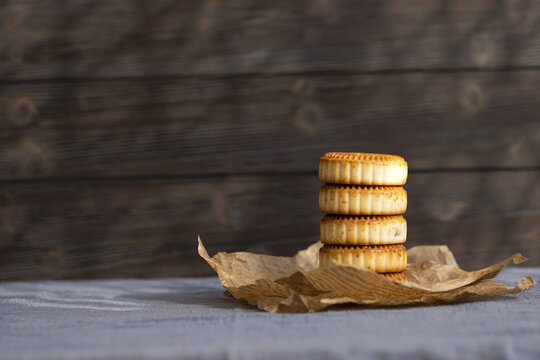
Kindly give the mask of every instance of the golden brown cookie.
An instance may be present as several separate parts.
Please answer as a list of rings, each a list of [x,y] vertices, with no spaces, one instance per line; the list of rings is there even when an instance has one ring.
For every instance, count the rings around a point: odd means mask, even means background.
[[[408,171],[408,167],[407,163],[401,156],[394,155],[363,153],[328,152],[320,159],[319,168],[319,178],[322,182],[329,183],[359,185],[402,185],[406,182]]]
[[[337,264],[355,265],[372,270],[378,273],[390,273],[401,272],[405,270],[407,265],[407,256],[405,246],[399,245],[363,246],[343,246],[325,245],[319,249],[319,264],[321,267]]]
[[[354,215],[393,215],[402,214],[406,211],[407,203],[407,193],[403,187],[395,186],[364,186],[348,185],[326,184],[321,187],[319,195],[319,210],[324,213]]]
[[[374,245],[397,244],[406,242],[407,224],[402,215],[386,216],[325,215],[320,222],[320,239],[322,243],[333,245]]]
[[[403,281],[408,281],[408,279],[406,275],[402,272],[398,272],[400,273],[387,273],[379,274],[384,276],[387,278],[392,280]]]

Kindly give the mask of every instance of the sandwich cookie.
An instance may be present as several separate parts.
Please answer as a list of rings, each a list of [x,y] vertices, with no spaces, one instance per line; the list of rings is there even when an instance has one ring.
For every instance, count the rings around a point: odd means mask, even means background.
[[[371,245],[400,244],[406,242],[407,226],[406,220],[401,215],[387,216],[361,216],[331,215],[327,214],[322,219],[320,223],[320,239],[323,244],[336,245]]]
[[[407,257],[406,248],[402,245],[361,246],[344,246],[324,245],[319,251],[319,266],[323,267],[335,264],[355,265],[380,273],[398,273],[404,271],[407,265]]]
[[[350,185],[326,184],[321,187],[319,194],[319,210],[323,213],[353,215],[391,215],[402,214],[406,211],[407,203],[407,192],[400,186],[364,186]]]
[[[406,182],[408,171],[408,166],[406,162],[401,156],[393,155],[363,153],[328,152],[320,159],[319,168],[319,179],[323,182],[329,183],[359,185],[402,185]]]

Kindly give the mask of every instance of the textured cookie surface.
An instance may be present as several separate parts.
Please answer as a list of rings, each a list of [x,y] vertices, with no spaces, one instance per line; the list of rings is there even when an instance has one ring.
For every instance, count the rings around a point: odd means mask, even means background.
[[[406,248],[402,245],[361,246],[344,246],[324,245],[319,251],[319,264],[321,267],[333,265],[333,263],[351,265],[355,265],[372,270],[378,273],[390,273],[401,272],[405,270],[407,265],[407,259]]]
[[[406,242],[407,224],[405,220],[401,215],[391,216],[358,216],[336,215],[325,215],[320,222],[320,239],[322,243],[334,245],[374,245],[397,244]]]
[[[319,179],[323,182],[341,184],[364,185],[402,185],[406,182],[408,171],[408,166],[405,160],[401,157],[396,155],[392,155],[365,153],[353,153],[331,152],[326,154],[320,159],[319,168]]]
[[[326,184],[321,187],[319,194],[319,210],[325,213],[334,214],[357,215],[397,215],[402,214],[406,211],[407,203],[407,194],[403,187],[395,186],[365,186]]]
[[[398,272],[400,273],[389,273],[379,274],[384,276],[387,278],[392,280],[403,281],[408,281],[408,279],[404,273],[402,272]]]

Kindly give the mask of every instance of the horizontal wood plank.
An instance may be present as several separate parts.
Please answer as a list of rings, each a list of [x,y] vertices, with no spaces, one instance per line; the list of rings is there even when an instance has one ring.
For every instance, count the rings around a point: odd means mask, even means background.
[[[317,198],[320,185],[315,175],[269,176],[238,176],[215,179],[66,181],[3,185],[0,196],[0,279],[9,279],[202,275],[210,272],[195,252],[198,233],[210,251],[251,251],[288,256],[318,239],[320,214],[317,209]],[[499,260],[517,251],[532,257],[539,252],[540,228],[540,171],[459,172],[411,174],[407,185],[409,205],[406,217],[409,227],[407,246],[426,244],[448,244],[466,268],[477,268]],[[530,265],[540,265],[540,258],[531,258]]]
[[[0,87],[0,114],[4,114],[0,129],[0,179],[46,178],[160,175],[315,172],[319,157],[326,151],[354,151],[394,153],[406,156],[411,170],[540,167],[540,71],[520,71],[496,73],[423,74],[336,76],[294,76],[175,80],[118,80],[91,82],[48,82],[37,84],[11,84]]]
[[[328,0],[277,1],[267,2],[255,0],[232,1],[198,0],[115,1],[73,0],[69,2],[17,0],[2,3],[0,11],[3,35],[0,39],[0,78],[5,79],[31,79],[189,75],[209,75],[322,71],[381,71],[472,68],[536,67],[540,65],[539,49],[540,39],[540,1],[449,1],[442,0],[380,1]]]

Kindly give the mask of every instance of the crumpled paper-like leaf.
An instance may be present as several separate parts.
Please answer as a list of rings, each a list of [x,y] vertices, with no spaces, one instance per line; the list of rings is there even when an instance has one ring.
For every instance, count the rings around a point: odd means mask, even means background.
[[[199,237],[198,252],[217,273],[228,294],[238,299],[244,299],[264,311],[296,313],[318,311],[332,305],[349,303],[374,306],[390,306],[420,304],[437,304],[496,295],[512,294],[527,290],[536,283],[529,275],[513,287],[496,281],[488,280],[494,278],[511,262],[518,264],[527,260],[520,254],[515,254],[510,258],[478,271],[468,272],[459,268],[448,246],[418,246],[408,249],[408,266],[406,272],[409,282],[403,282],[388,279],[367,269],[349,265],[337,265],[318,268],[318,253],[321,243],[316,243],[292,257],[280,257],[242,252],[230,253],[220,252],[210,258]]]

